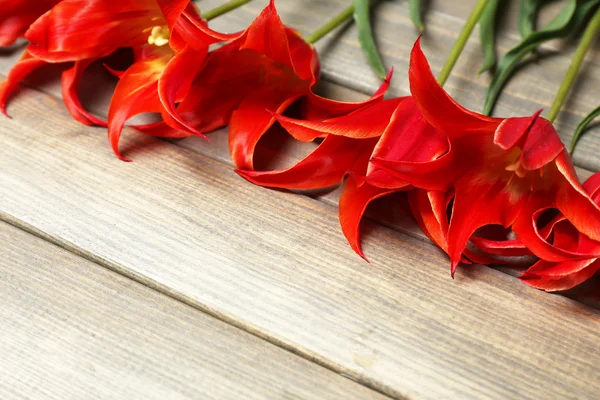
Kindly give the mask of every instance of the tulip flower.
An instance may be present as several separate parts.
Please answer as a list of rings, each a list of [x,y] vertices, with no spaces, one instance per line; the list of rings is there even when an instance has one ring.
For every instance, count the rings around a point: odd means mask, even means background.
[[[399,158],[379,158],[373,161],[394,176],[420,189],[453,193],[453,205],[447,234],[448,250],[454,273],[468,242],[476,230],[483,226],[495,224],[512,228],[520,241],[535,254],[550,261],[561,261],[566,257],[563,253],[550,248],[541,240],[535,219],[536,211],[543,209],[558,209],[573,225],[577,230],[595,240],[600,240],[600,208],[583,189],[576,176],[573,165],[552,124],[537,113],[530,117],[506,118],[490,118],[468,110],[457,104],[437,83],[417,40],[411,55],[409,75],[411,91],[416,105],[427,122],[447,135],[448,151],[431,162],[417,163]]]
[[[73,62],[72,68],[63,74],[63,92],[68,109],[78,121],[87,124],[105,124],[83,109],[76,94],[78,85],[86,68],[95,61],[108,56],[120,48],[131,48],[134,54],[134,62],[126,71],[116,73],[120,79],[111,102],[108,119],[109,139],[115,153],[123,159],[118,149],[118,143],[125,121],[134,115],[145,112],[160,112],[165,109],[158,96],[159,78],[164,92],[172,93],[173,101],[181,101],[186,94],[196,72],[204,62],[209,46],[214,43],[237,38],[239,34],[223,34],[210,30],[190,0],[126,0],[119,2],[109,2],[101,0],[63,0],[31,25],[25,36],[31,43],[22,59],[14,68],[0,94],[1,103],[5,106],[6,100],[18,82],[28,73],[46,63]],[[190,136],[187,132],[163,130],[159,132],[171,137]],[[152,126],[142,126],[142,130],[153,135]],[[166,68],[172,61],[174,65],[171,69]]]
[[[600,241],[594,240],[577,230],[573,224],[563,215],[558,215],[549,225],[553,229],[552,243],[548,243],[548,246],[559,248],[565,253],[569,253],[573,255],[561,262],[555,262],[542,259],[532,266],[521,276],[521,280],[531,286],[548,291],[566,290],[574,287],[589,279],[600,270]],[[592,197],[596,204],[600,204],[600,172],[587,179],[583,186],[587,193]]]
[[[29,27],[36,19],[49,10],[61,0],[37,0],[32,2],[31,0],[7,0],[0,3],[0,46],[10,46],[18,39],[22,37]]]

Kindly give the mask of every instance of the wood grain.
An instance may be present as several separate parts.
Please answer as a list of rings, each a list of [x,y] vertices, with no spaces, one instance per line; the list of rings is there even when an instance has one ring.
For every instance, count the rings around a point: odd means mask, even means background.
[[[600,388],[599,312],[562,297],[536,291],[499,272],[480,266],[461,269],[454,281],[449,278],[447,260],[428,243],[373,225],[364,247],[375,256],[368,265],[353,254],[338,231],[335,210],[324,203],[300,196],[266,190],[247,184],[222,163],[174,145],[128,132],[124,143],[135,163],[120,163],[108,150],[104,129],[83,127],[70,119],[59,100],[32,90],[24,90],[11,107],[14,120],[4,120],[0,126],[3,142],[0,159],[0,210],[2,217],[104,265],[321,364],[393,396],[421,398],[503,398],[593,397]]]
[[[0,222],[0,320],[0,351],[2,358],[0,365],[0,397],[4,399],[239,399],[382,399],[386,397],[207,315],[182,303],[139,284],[10,225]]]

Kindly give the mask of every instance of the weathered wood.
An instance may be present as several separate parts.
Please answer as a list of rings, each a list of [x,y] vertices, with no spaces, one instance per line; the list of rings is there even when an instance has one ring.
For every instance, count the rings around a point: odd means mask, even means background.
[[[4,399],[118,399],[269,399],[280,398],[293,399],[382,399],[386,397],[166,296],[5,223],[0,221],[0,320],[0,375],[0,397]]]
[[[376,225],[367,237],[365,247],[373,254],[371,265],[353,255],[338,231],[335,209],[306,197],[266,190],[247,184],[224,164],[165,142],[127,132],[124,143],[135,163],[127,164],[115,159],[106,145],[105,130],[80,126],[69,117],[58,99],[27,89],[12,105],[13,120],[4,120],[0,126],[3,142],[0,159],[0,210],[2,217],[165,293],[391,395],[424,398],[498,398],[593,397],[600,388],[599,312],[569,300],[530,289],[504,274],[478,265],[460,270],[455,281],[449,278],[447,262],[431,245]]]

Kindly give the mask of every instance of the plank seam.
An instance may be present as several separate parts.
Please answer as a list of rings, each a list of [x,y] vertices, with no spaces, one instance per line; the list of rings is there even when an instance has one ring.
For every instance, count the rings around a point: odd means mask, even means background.
[[[243,321],[219,312],[193,299],[154,280],[125,267],[120,264],[98,256],[61,238],[52,236],[36,228],[27,222],[12,216],[0,209],[0,220],[41,239],[100,266],[173,299],[209,316],[254,336],[268,343],[342,376],[391,399],[402,400],[409,398],[386,385],[379,384],[368,379],[363,379],[353,375],[352,371],[348,370],[337,364],[328,361],[267,334],[252,326],[245,325]]]

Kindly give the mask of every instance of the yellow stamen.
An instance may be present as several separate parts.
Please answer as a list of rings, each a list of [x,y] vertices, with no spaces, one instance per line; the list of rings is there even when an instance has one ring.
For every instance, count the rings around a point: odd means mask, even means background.
[[[160,47],[165,45],[169,43],[169,37],[170,33],[167,27],[160,26],[156,26],[152,28],[150,36],[148,38],[148,43],[155,46]]]

